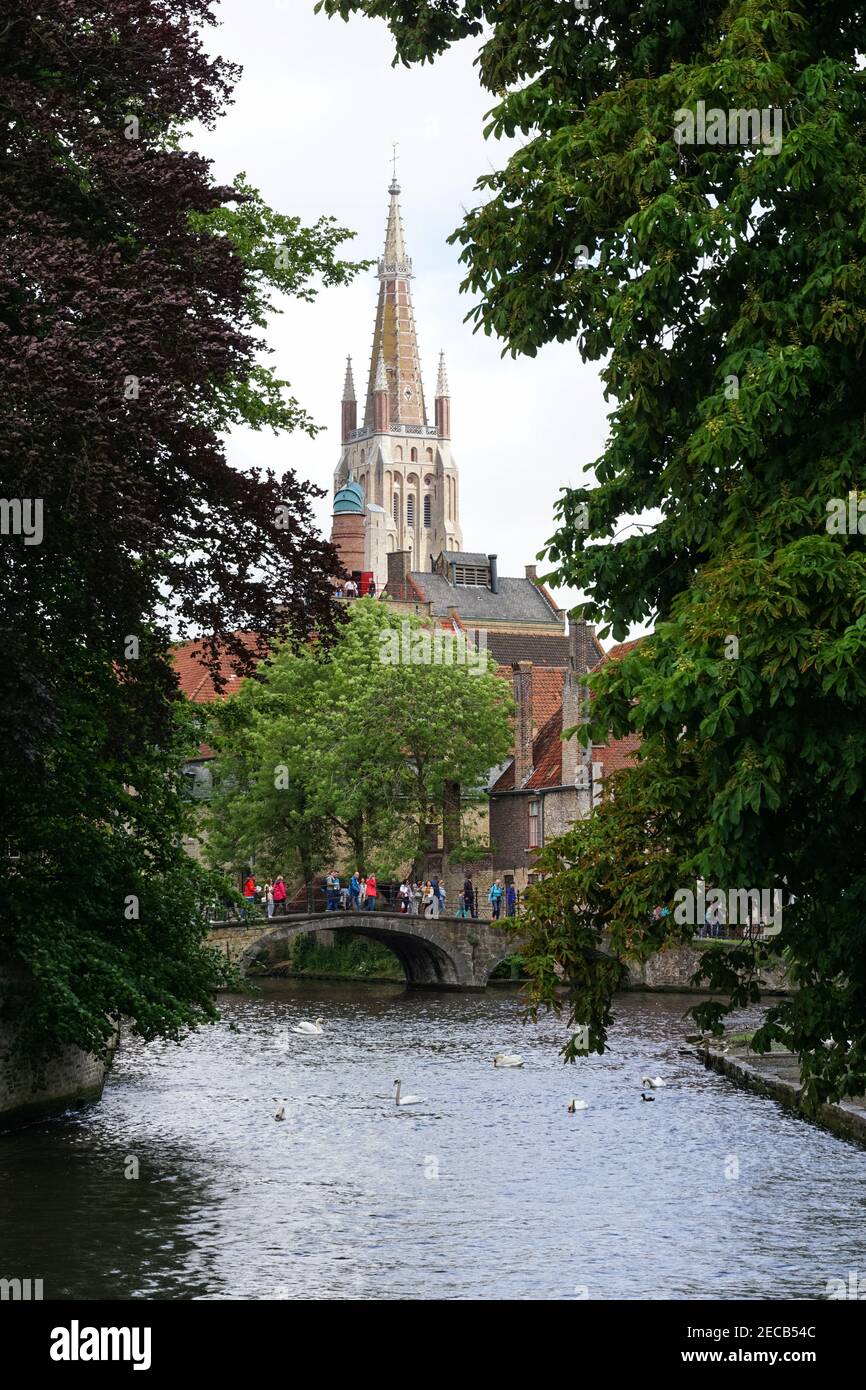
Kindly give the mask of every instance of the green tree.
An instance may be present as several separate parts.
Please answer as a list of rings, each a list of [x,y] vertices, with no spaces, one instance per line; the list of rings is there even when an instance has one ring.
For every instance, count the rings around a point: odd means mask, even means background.
[[[30,1052],[50,1053],[66,1043],[99,1048],[118,1014],[149,1038],[213,1016],[212,990],[221,972],[204,939],[211,880],[182,851],[186,814],[179,767],[190,751],[170,652],[172,637],[196,632],[218,684],[223,653],[247,673],[277,632],[328,635],[336,618],[331,581],[339,558],[313,525],[315,489],[295,477],[230,466],[222,437],[230,427],[316,428],[266,364],[265,319],[278,293],[309,299],[319,282],[345,284],[359,267],[338,255],[350,233],[325,217],[311,227],[269,209],[242,178],[229,188],[214,182],[207,159],[179,137],[181,129],[211,126],[229,99],[237,69],[206,51],[201,28],[215,21],[206,0],[52,0],[25,8],[0,0],[0,190],[0,351],[3,523],[0,541],[0,944],[5,989],[0,1004]],[[25,503],[40,510],[28,534],[15,525],[15,509]]]
[[[425,62],[465,36],[480,37],[479,78],[495,99],[486,133],[521,141],[502,168],[479,178],[483,200],[457,230],[477,327],[502,339],[508,352],[533,355],[548,341],[575,342],[584,360],[598,362],[611,408],[608,443],[584,482],[565,489],[557,504],[558,529],[546,549],[556,580],[585,590],[584,613],[621,639],[635,622],[655,623],[653,638],[596,677],[592,737],[640,729],[643,754],[595,825],[578,829],[546,862],[566,880],[534,894],[536,955],[569,958],[602,919],[631,950],[659,943],[649,917],[655,902],[701,877],[727,888],[782,889],[786,894],[781,945],[797,993],[769,1009],[755,1046],[782,1039],[800,1054],[810,1102],[864,1089],[866,1082],[866,873],[862,851],[866,778],[866,567],[862,377],[866,321],[866,159],[862,139],[866,103],[860,57],[866,37],[861,10],[842,2],[816,10],[788,0],[591,5],[492,0],[402,4],[399,0],[323,0],[327,13],[383,16],[396,36],[398,61]],[[732,990],[732,1003],[757,996],[761,962],[748,950],[708,953],[708,982]],[[574,1020],[594,1022],[602,1042],[608,969],[588,958],[595,985],[572,999]],[[618,845],[626,867],[600,889],[573,855],[611,865]],[[640,856],[659,843],[665,850],[649,881]],[[700,1018],[718,1025],[723,1009],[703,1007]],[[581,904],[561,919],[564,900]]]
[[[320,848],[314,862],[302,867],[305,878],[325,865],[332,849],[325,825],[342,842],[344,867],[371,869],[386,877],[423,855],[430,825],[444,827],[447,787],[456,782],[471,788],[483,783],[488,770],[506,757],[510,746],[510,692],[483,656],[449,663],[436,662],[431,633],[413,616],[404,619],[382,602],[364,599],[353,602],[337,639],[331,645],[284,643],[238,696],[213,709],[210,739],[221,754],[218,780],[229,789],[212,807],[211,855],[215,863],[232,862],[273,843],[278,834],[289,835],[280,844],[300,854],[305,835]],[[287,806],[299,806],[310,821],[286,820],[280,800]]]

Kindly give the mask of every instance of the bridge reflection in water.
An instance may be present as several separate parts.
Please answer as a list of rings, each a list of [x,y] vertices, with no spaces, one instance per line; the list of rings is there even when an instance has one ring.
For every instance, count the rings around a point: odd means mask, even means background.
[[[524,938],[507,928],[507,924],[444,916],[431,918],[388,912],[339,912],[299,914],[240,922],[212,922],[209,935],[210,943],[224,952],[243,974],[262,951],[278,942],[289,941],[302,934],[324,930],[361,936],[378,942],[392,951],[402,965],[408,985],[451,990],[479,991],[485,989],[491,973],[502,960],[520,949]]]

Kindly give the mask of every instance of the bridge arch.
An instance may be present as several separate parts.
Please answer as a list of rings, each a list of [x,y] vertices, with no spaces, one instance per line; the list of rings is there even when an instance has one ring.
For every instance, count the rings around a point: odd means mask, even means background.
[[[322,930],[358,935],[378,942],[392,951],[402,966],[409,986],[458,990],[484,990],[492,970],[506,957],[521,948],[521,939],[501,924],[449,917],[429,919],[390,912],[337,912],[333,913],[299,914],[253,923],[211,922],[210,944],[224,952],[243,974],[266,945]]]

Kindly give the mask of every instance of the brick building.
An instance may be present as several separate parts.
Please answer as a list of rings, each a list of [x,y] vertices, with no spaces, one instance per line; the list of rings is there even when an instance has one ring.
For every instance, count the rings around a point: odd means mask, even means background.
[[[491,871],[524,887],[531,879],[536,852],[549,840],[564,833],[577,820],[587,817],[603,795],[605,779],[632,761],[641,741],[636,733],[587,748],[575,737],[563,740],[564,732],[579,725],[586,717],[589,694],[586,676],[608,661],[622,658],[641,639],[617,645],[604,654],[592,630],[586,623],[573,623],[570,631],[568,665],[563,675],[560,702],[540,726],[535,722],[535,683],[539,675],[531,661],[517,660],[511,665],[516,707],[514,756],[490,789],[490,837],[492,846]]]

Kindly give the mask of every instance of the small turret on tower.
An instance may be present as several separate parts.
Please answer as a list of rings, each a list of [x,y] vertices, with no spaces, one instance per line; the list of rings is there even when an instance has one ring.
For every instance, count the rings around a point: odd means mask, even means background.
[[[380,351],[371,393],[373,404],[373,428],[376,433],[384,433],[388,431],[390,411],[389,388],[383,353]]]
[[[448,384],[444,351],[440,351],[439,366],[435,397],[435,423],[438,434],[443,438],[450,438],[451,432],[450,407],[450,394]]]
[[[348,355],[342,401],[342,443],[348,441],[357,427],[357,404],[352,369],[352,357]]]

